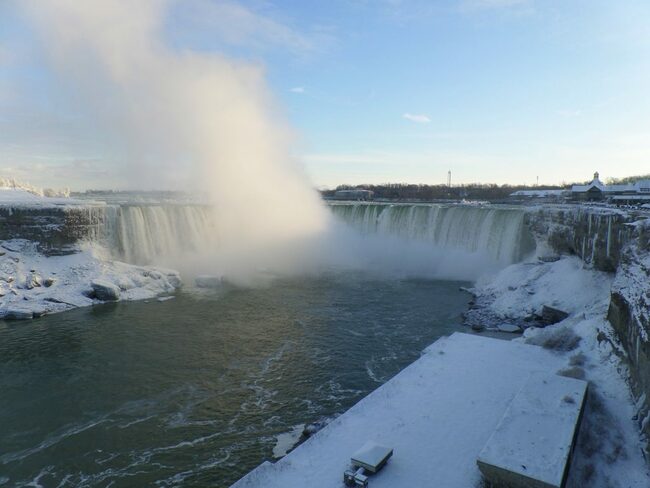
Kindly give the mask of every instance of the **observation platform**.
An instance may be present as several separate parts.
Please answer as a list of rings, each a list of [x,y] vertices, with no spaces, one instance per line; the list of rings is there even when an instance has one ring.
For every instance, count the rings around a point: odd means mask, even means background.
[[[369,486],[373,488],[391,488],[413,486],[443,486],[447,488],[464,488],[477,485],[482,477],[476,460],[497,428],[513,400],[534,374],[552,375],[564,366],[565,359],[541,347],[460,333],[455,333],[449,337],[440,339],[426,349],[420,358],[276,463],[265,462],[234,484],[231,488],[326,488],[343,486],[343,473],[350,464],[350,457],[367,441],[391,447],[394,453],[382,470],[370,477]]]

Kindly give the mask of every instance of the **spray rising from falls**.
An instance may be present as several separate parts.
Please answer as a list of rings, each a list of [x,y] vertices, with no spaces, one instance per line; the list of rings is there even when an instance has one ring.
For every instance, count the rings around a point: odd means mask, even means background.
[[[121,0],[24,0],[17,3],[35,27],[54,70],[69,93],[65,100],[81,102],[69,111],[95,127],[92,138],[110,142],[110,150],[102,153],[104,175],[123,174],[118,186],[142,189],[180,189],[202,194],[209,207],[121,206],[106,220],[109,245],[123,260],[172,266],[188,272],[247,276],[261,269],[294,274],[335,266],[472,279],[483,268],[511,262],[520,254],[518,233],[522,218],[498,211],[431,206],[426,207],[374,206],[333,207],[334,213],[363,231],[382,238],[370,239],[336,222],[290,154],[293,135],[274,103],[259,65],[235,61],[215,52],[198,51],[168,41],[170,7],[190,8],[197,2],[210,6],[208,1],[140,0],[126,4]]]
[[[69,93],[65,100],[81,102],[69,110],[86,119],[112,148],[103,156],[105,174],[123,176],[116,186],[135,188],[185,190],[200,194],[218,213],[218,235],[208,235],[215,227],[203,228],[202,245],[198,246],[194,225],[206,225],[205,217],[168,215],[169,208],[123,208],[115,233],[125,257],[138,261],[158,252],[176,254],[178,246],[169,240],[173,232],[186,243],[185,250],[194,249],[193,260],[201,260],[204,272],[216,272],[226,262],[229,274],[238,273],[238,264],[243,268],[288,262],[297,245],[304,247],[328,231],[331,217],[298,164],[290,157],[293,135],[267,87],[262,67],[254,63],[232,60],[216,52],[198,51],[168,42],[169,17],[173,7],[190,8],[201,2],[208,9],[210,2],[198,0],[183,5],[175,0],[140,0],[126,4],[121,0],[28,0],[18,3],[38,33],[52,66]],[[218,241],[218,253],[208,245]],[[187,25],[183,27],[193,32],[196,26]]]

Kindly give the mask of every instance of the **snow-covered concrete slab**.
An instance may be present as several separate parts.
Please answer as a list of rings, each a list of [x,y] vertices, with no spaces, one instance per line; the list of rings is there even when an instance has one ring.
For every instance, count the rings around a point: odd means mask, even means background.
[[[508,406],[532,373],[555,371],[564,363],[561,357],[540,347],[459,333],[446,338],[442,338],[427,348],[422,357],[372,393],[288,455],[274,464],[266,462],[234,484],[232,488],[288,488],[308,486],[312,488],[342,486],[343,471],[349,466],[351,456],[367,441],[390,447],[395,452],[384,468],[369,479],[372,488],[389,488],[417,486],[437,486],[465,488],[478,485],[482,476],[475,461],[502,418]]]
[[[532,375],[511,403],[494,433],[479,455],[477,462],[480,469],[488,480],[496,484],[500,483],[506,486],[528,488],[561,488],[566,480],[571,456],[584,406],[588,382],[576,379],[543,373]]]

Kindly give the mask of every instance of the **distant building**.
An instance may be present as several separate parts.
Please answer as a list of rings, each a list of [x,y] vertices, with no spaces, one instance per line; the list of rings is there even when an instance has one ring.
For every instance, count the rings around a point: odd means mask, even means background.
[[[337,200],[344,200],[365,201],[372,200],[374,195],[374,191],[359,189],[351,189],[349,190],[337,190],[334,194],[333,198]]]
[[[599,178],[599,173],[595,172],[592,181],[586,185],[573,185],[571,189],[572,198],[576,200],[581,200],[594,201],[603,200],[606,192],[606,185],[601,182]]]
[[[574,200],[591,201],[597,201],[608,200],[614,203],[632,204],[639,203],[646,203],[650,202],[650,180],[641,180],[634,183],[614,185],[606,185],[600,181],[598,172],[596,172],[592,181],[586,185],[573,185],[571,189],[571,195]]]

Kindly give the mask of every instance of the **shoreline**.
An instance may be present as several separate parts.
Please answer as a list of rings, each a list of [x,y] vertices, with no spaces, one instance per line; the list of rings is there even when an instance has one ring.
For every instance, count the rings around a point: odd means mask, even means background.
[[[36,249],[37,243],[21,239],[0,241],[0,320],[23,320],[113,301],[126,301],[150,299],[172,293],[180,287],[181,279],[177,271],[154,267],[132,265],[103,257],[101,248],[89,246],[78,249],[76,253],[58,256],[45,256]]]
[[[650,471],[644,455],[641,431],[634,421],[635,403],[628,385],[629,372],[621,359],[624,355],[612,327],[605,318],[613,276],[587,268],[577,257],[565,257],[553,262],[518,263],[477,284],[473,289],[478,297],[490,297],[482,303],[496,316],[523,315],[542,302],[569,309],[569,316],[558,323],[541,328],[531,327],[512,340],[499,342],[528,350],[524,359],[506,361],[510,369],[530,368],[541,361],[543,370],[565,376],[589,381],[591,386],[567,487],[590,486],[594,487],[615,486],[622,488],[645,487],[650,481]],[[453,336],[435,342],[425,350],[420,358],[274,463],[266,461],[234,484],[231,488],[260,487],[326,486],[319,476],[332,482],[331,470],[342,473],[346,453],[336,453],[335,446],[347,446],[351,453],[359,435],[375,438],[388,435],[384,430],[399,432],[406,425],[417,424],[412,433],[401,432],[422,451],[443,449],[434,436],[424,445],[416,432],[429,429],[428,424],[436,421],[429,416],[418,418],[417,412],[406,409],[393,425],[385,419],[375,425],[364,423],[370,411],[382,411],[380,417],[403,408],[406,401],[414,404],[414,398],[403,400],[430,386],[426,380],[435,383],[441,381],[450,389],[437,391],[434,397],[453,404],[461,394],[478,408],[490,397],[471,394],[469,386],[460,390],[453,387],[454,381],[442,380],[423,367],[432,351],[436,352],[436,360],[442,369],[465,368],[475,359],[468,357],[449,359],[444,348]],[[475,463],[463,459],[469,475],[461,479],[438,463],[441,470],[432,473],[411,465],[414,477],[408,482],[416,484],[433,476],[438,480],[446,479],[448,487],[474,486],[481,482]],[[404,480],[405,473],[401,468],[399,478],[380,473],[371,479],[372,486],[412,486],[396,484]],[[488,345],[484,365],[502,359],[489,355],[504,347],[479,334],[464,334]],[[419,385],[416,389],[399,387],[404,375],[411,375],[418,370]],[[482,439],[474,439],[475,445],[464,448],[466,456],[471,457],[484,446]],[[492,375],[487,381],[494,387],[500,388],[505,378]],[[312,464],[317,460],[330,468],[323,471]],[[567,294],[567,288],[579,287],[580,293]],[[459,428],[457,436],[468,435],[466,427]],[[448,421],[455,422],[454,412],[447,412]],[[400,437],[393,436],[384,443],[396,442]],[[521,292],[529,297],[529,301],[521,301]],[[502,412],[493,412],[493,417],[499,419]],[[463,410],[463,416],[467,421],[469,413]],[[396,455],[389,465],[398,463]]]

